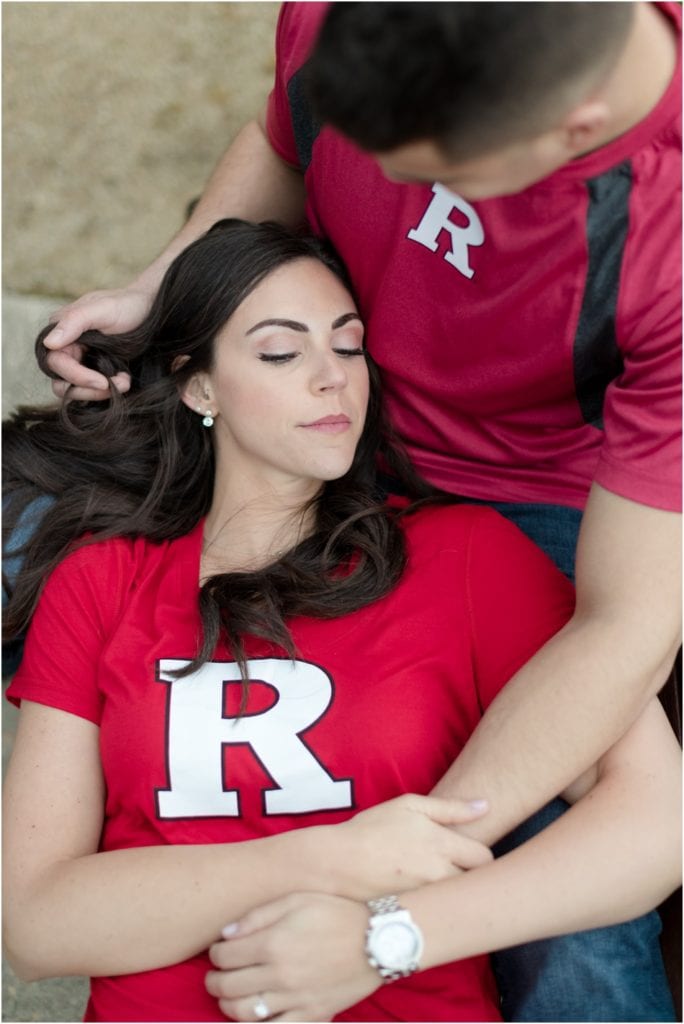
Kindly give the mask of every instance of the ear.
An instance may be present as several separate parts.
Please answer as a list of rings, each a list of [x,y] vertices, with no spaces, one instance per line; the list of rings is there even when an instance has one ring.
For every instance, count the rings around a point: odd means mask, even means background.
[[[194,412],[198,413],[208,411],[213,404],[210,388],[206,380],[206,375],[202,373],[195,373],[179,386],[179,395],[184,404]],[[188,357],[178,357],[185,362]],[[175,363],[173,369],[178,369]]]
[[[565,118],[562,127],[565,147],[574,157],[587,152],[597,147],[604,136],[606,127],[610,119],[610,110],[606,102],[602,100],[587,100],[571,110]]]

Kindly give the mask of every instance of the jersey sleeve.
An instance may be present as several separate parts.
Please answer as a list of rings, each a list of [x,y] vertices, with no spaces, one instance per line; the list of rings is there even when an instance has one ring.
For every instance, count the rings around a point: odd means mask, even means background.
[[[276,66],[274,86],[268,98],[266,128],[269,141],[275,151],[287,164],[299,168],[300,164],[291,112],[290,93],[295,79],[310,54],[329,4],[315,2],[311,3],[284,3],[281,8],[276,29]]]
[[[481,514],[473,524],[466,563],[466,590],[472,642],[474,672],[480,707],[484,711],[508,681],[572,616],[575,600],[574,588],[547,556],[514,525],[492,510],[481,510]]]
[[[607,490],[642,504],[671,511],[681,511],[682,463],[681,428],[681,326],[677,311],[672,310],[670,317],[657,324],[651,314],[646,321],[651,328],[649,336],[626,354],[624,372],[608,387],[604,409],[605,437],[594,479]]]
[[[126,542],[109,541],[84,547],[74,552],[58,565],[47,581],[28,630],[22,661],[7,691],[7,698],[16,704],[25,699],[74,714],[99,725],[102,705],[98,684],[98,664],[121,603],[127,548]]]
[[[645,505],[672,511],[681,511],[681,425],[682,421],[681,388],[682,285],[681,274],[681,132],[674,123],[657,147],[648,147],[634,160],[633,173],[636,184],[630,201],[630,227],[621,273],[616,326],[624,370],[607,388],[603,413],[605,437],[595,475],[596,482],[612,492]]]

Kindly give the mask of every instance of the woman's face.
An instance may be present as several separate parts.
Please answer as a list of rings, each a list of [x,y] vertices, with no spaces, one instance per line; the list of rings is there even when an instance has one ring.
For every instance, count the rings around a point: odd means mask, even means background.
[[[363,326],[353,300],[339,279],[316,259],[302,258],[275,269],[250,293],[216,337],[213,370],[202,377],[211,398],[201,409],[210,408],[215,416],[214,427],[218,467],[270,486],[309,484],[339,478],[349,470],[364,425],[369,389],[368,371],[363,353]]]

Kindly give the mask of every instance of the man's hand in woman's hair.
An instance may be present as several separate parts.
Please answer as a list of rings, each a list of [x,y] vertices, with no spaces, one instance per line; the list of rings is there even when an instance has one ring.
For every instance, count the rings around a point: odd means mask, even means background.
[[[105,334],[123,333],[138,327],[149,311],[153,296],[144,290],[131,287],[126,289],[91,292],[57,311],[52,318],[56,326],[44,340],[45,347],[51,351],[48,360],[49,369],[61,379],[53,381],[53,391],[57,397],[62,397],[70,387],[69,397],[77,400],[94,401],[109,398],[109,386],[106,378],[95,371],[82,365],[83,347],[77,341],[85,331],[98,330]],[[129,374],[121,373],[112,378],[113,385],[121,392],[129,391],[130,379]]]

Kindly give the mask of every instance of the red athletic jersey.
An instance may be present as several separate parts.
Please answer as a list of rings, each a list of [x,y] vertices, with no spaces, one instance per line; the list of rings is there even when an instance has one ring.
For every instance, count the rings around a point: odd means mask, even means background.
[[[390,413],[419,471],[445,490],[487,500],[560,503],[583,509],[592,479],[613,492],[643,504],[668,509],[680,508],[681,168],[681,65],[658,105],[640,124],[603,148],[573,162],[519,194],[470,203],[439,185],[401,185],[387,181],[375,160],[338,133],[312,121],[300,74],[328,5],[318,3],[284,4],[278,27],[276,82],[268,104],[268,133],[274,149],[286,162],[304,169],[310,226],[330,239],[349,268],[367,326],[369,349],[383,370]],[[681,26],[680,4],[663,3],[662,14]]]
[[[511,675],[571,616],[574,597],[570,584],[525,536],[490,509],[468,506],[423,510],[405,520],[409,566],[392,594],[335,622],[301,618],[290,622],[299,657],[294,664],[266,642],[249,642],[252,684],[247,715],[235,724],[239,695],[238,672],[225,647],[219,646],[212,661],[191,677],[174,681],[170,673],[193,656],[200,626],[196,600],[203,524],[181,539],[162,544],[118,539],[81,549],[65,560],[49,579],[29,631],[24,658],[9,691],[11,699],[31,699],[99,723],[107,794],[102,849],[241,841],[304,826],[345,821],[352,813],[406,792],[428,793],[460,752],[488,704]],[[372,996],[338,1016],[339,1021],[472,1021],[500,1019],[495,985],[485,956],[430,970],[377,990]],[[88,1019],[116,1021],[222,1021],[217,1004],[203,989],[209,959],[202,954],[178,966],[121,977],[93,979]]]

